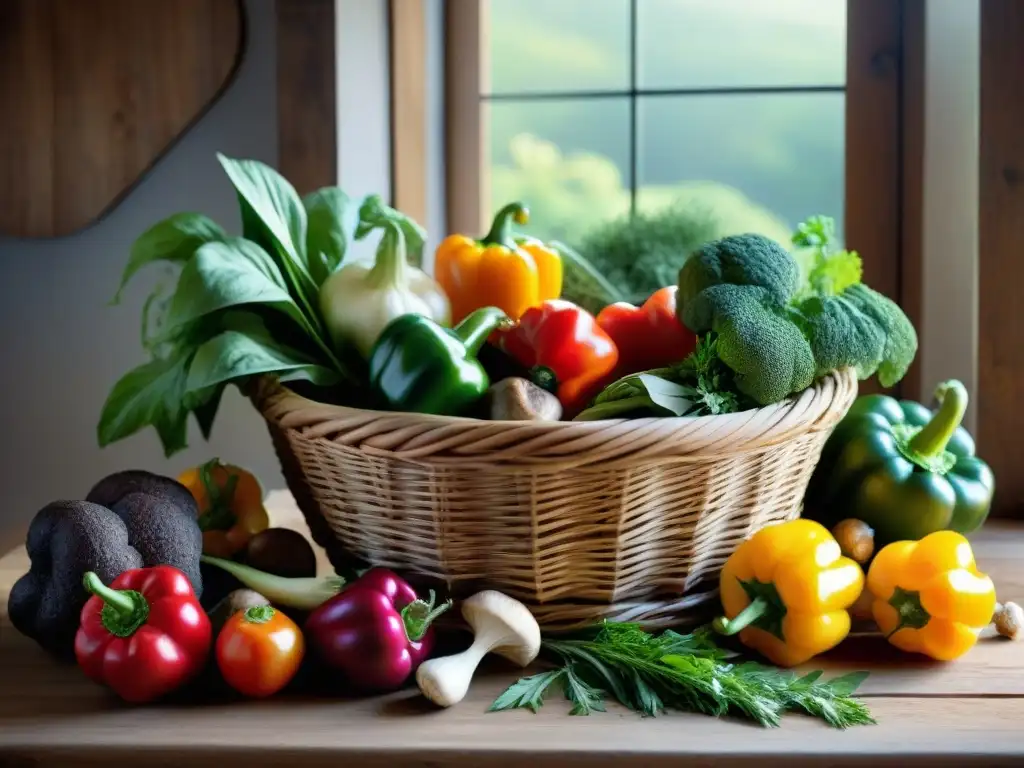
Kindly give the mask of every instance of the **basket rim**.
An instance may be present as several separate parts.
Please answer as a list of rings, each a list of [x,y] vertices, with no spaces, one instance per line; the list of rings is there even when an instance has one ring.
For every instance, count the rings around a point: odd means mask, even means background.
[[[374,414],[382,418],[391,417],[400,417],[411,422],[441,426],[452,424],[520,426],[528,423],[543,431],[555,432],[597,425],[594,429],[629,423],[667,422],[700,424],[755,413],[770,413],[791,409],[801,398],[809,393],[820,393],[830,381],[850,380],[857,381],[853,369],[845,368],[822,375],[808,388],[777,403],[727,414],[695,416],[669,416],[633,418],[599,419],[584,421],[574,421],[570,420],[525,422],[520,420],[494,420],[475,417],[428,414],[409,411],[391,411],[323,403],[301,395],[273,376],[264,374],[254,377],[255,384],[251,385],[248,396],[261,411],[271,402],[286,399],[292,403],[334,414],[339,417]]]
[[[252,383],[248,396],[270,426],[304,439],[352,448],[366,453],[410,459],[448,460],[487,459],[532,464],[559,461],[594,463],[626,458],[639,459],[726,456],[767,449],[810,432],[831,429],[845,413],[857,395],[857,377],[850,368],[824,374],[807,389],[773,405],[735,413],[709,416],[653,417],[583,421],[494,421],[477,418],[366,409],[319,403],[296,393],[273,377],[261,377]]]

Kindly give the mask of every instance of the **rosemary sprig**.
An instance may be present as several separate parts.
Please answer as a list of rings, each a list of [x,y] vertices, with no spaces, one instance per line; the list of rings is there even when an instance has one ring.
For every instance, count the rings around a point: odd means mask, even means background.
[[[684,635],[669,631],[653,636],[632,623],[605,622],[592,637],[567,640],[546,640],[543,647],[557,658],[561,666],[517,681],[498,697],[489,711],[525,708],[538,712],[547,693],[559,685],[572,706],[570,715],[587,715],[594,711],[604,711],[604,700],[609,696],[643,716],[655,716],[667,709],[699,712],[715,716],[742,715],[766,727],[776,727],[786,711],[802,711],[840,729],[875,722],[865,704],[851,696],[868,674],[853,673],[822,682],[820,670],[798,678],[794,673],[751,662],[731,663],[727,652],[716,645],[707,629]]]

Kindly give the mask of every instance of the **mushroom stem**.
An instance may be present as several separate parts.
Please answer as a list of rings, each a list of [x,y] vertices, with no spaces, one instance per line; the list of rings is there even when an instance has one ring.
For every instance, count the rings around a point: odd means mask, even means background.
[[[416,679],[421,690],[428,699],[439,706],[448,707],[457,703],[465,697],[474,674],[484,656],[500,643],[509,639],[496,633],[485,633],[476,636],[472,644],[465,650],[457,654],[431,659],[421,664],[417,671]]]

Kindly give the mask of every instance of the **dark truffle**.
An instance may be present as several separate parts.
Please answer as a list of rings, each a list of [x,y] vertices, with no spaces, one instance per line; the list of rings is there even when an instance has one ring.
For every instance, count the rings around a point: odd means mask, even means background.
[[[202,534],[193,512],[189,509],[184,510],[174,502],[173,497],[163,497],[153,492],[134,491],[125,495],[110,508],[126,525],[130,544],[138,550],[147,565],[169,565],[179,569],[189,578],[197,598],[202,596],[202,577],[200,569],[200,557],[202,553]]]
[[[55,501],[39,511],[30,524],[26,542],[31,569],[15,583],[9,595],[8,612],[12,625],[21,633],[35,640],[49,652],[69,659],[73,658],[73,647],[82,609],[89,596],[82,583],[84,572],[94,571],[106,585],[123,572],[143,565],[143,555],[129,544],[129,531],[121,519],[103,506],[83,501]]]

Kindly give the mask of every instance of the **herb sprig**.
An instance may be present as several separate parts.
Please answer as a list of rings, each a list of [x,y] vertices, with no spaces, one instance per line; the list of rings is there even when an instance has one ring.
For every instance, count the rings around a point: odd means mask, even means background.
[[[496,698],[489,711],[525,708],[537,713],[548,693],[559,686],[571,706],[570,715],[584,715],[603,710],[607,696],[645,716],[656,716],[668,709],[698,712],[715,716],[741,715],[766,727],[777,727],[784,712],[799,711],[824,720],[830,726],[841,729],[875,722],[866,705],[852,696],[868,673],[853,673],[822,681],[820,670],[803,676],[752,662],[732,663],[728,653],[716,645],[707,629],[684,635],[669,630],[653,636],[632,623],[605,622],[593,637],[545,641],[544,648],[557,658],[560,666],[519,680]]]

